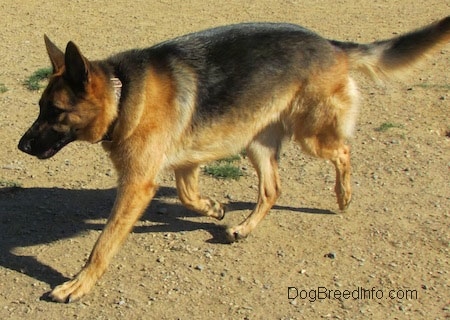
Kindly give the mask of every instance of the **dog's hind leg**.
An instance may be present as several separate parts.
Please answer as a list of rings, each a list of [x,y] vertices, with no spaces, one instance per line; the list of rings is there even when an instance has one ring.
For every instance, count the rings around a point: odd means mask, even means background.
[[[227,238],[232,242],[244,238],[249,235],[258,224],[264,218],[276,201],[281,193],[280,182],[278,172],[278,159],[284,133],[281,124],[273,124],[267,128],[252,141],[247,148],[247,155],[255,168],[257,172],[259,180],[259,188],[258,201],[255,208],[245,221],[238,225],[227,229]]]
[[[327,137],[311,137],[303,139],[300,142],[304,150],[313,155],[322,158],[330,160],[333,164],[335,168],[336,174],[335,191],[339,208],[344,211],[350,204],[352,195],[351,182],[350,148],[341,141],[340,140],[336,140],[331,136]]]
[[[223,205],[217,201],[210,198],[201,196],[198,187],[199,169],[199,165],[192,165],[194,166],[175,169],[175,173],[177,189],[178,194],[181,201],[186,207],[203,215],[213,217],[220,220],[224,218],[225,212]]]
[[[351,183],[351,174],[350,153],[350,149],[347,145],[341,144],[333,153],[331,160],[335,167],[336,173],[335,191],[339,208],[343,210],[347,209],[351,201],[352,194]]]
[[[336,173],[336,178],[335,191],[339,208],[344,211],[349,205],[352,197],[351,182],[350,148],[345,144],[345,140],[352,135],[354,129],[359,101],[359,94],[354,81],[337,68],[338,73],[332,73],[336,70],[331,69],[330,74],[325,74],[324,79],[331,79],[327,82],[320,82],[308,103],[311,106],[306,113],[298,115],[294,120],[294,139],[301,144],[303,150],[308,153],[314,156],[330,160],[334,165]],[[337,74],[332,78],[330,75]]]

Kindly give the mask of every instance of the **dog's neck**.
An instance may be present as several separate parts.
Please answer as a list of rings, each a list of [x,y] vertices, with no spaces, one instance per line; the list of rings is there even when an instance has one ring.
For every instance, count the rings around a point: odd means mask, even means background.
[[[120,102],[122,91],[122,83],[120,79],[116,77],[109,78],[112,83],[114,90],[115,97],[115,101],[117,108],[119,114],[120,108]],[[112,141],[112,133],[115,127],[116,121],[117,123],[117,118],[112,121],[112,122],[109,126],[107,131],[105,135],[103,137],[101,141]]]

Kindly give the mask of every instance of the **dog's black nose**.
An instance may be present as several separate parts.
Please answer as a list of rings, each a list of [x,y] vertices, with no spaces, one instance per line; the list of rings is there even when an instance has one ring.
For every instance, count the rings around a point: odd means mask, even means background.
[[[19,142],[18,147],[18,149],[22,151],[23,152],[30,154],[31,150],[31,144],[32,140],[30,139],[26,139],[22,138]]]

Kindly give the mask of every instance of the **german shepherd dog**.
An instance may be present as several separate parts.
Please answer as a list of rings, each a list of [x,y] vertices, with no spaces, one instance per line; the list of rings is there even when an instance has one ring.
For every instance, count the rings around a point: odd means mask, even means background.
[[[228,228],[226,232],[230,241],[245,238],[264,217],[280,195],[280,185],[277,164],[282,142],[290,138],[299,143],[306,153],[332,161],[336,171],[335,193],[340,210],[345,210],[351,201],[350,150],[345,141],[354,129],[358,107],[358,90],[348,72],[357,69],[375,77],[400,75],[425,56],[447,44],[450,39],[450,16],[421,29],[387,40],[364,44],[327,40],[308,30],[296,25],[279,23],[249,23],[220,27],[182,36],[146,49],[130,50],[99,61],[89,61],[73,42],[68,42],[64,53],[45,36],[46,48],[54,71],[39,102],[40,111],[37,119],[19,142],[19,149],[40,159],[50,158],[71,141],[102,142],[118,173],[117,197],[107,224],[97,241],[86,264],[74,279],[54,288],[49,296],[55,301],[68,302],[78,299],[91,290],[155,194],[157,174],[164,169],[174,169],[179,198],[186,207],[203,215],[219,219],[224,218],[224,205],[199,193],[198,181],[200,164],[240,152],[244,147],[259,177],[259,191],[257,204],[248,218],[239,225]]]

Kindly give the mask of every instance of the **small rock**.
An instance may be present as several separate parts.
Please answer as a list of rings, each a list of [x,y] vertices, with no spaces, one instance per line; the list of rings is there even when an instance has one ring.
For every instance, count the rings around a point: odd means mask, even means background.
[[[211,259],[212,258],[212,254],[210,252],[206,252],[205,255],[206,258]]]
[[[202,271],[204,270],[204,266],[202,265],[198,265],[194,268],[197,270]]]
[[[164,257],[159,257],[155,260],[159,263],[164,263],[165,260]]]
[[[332,252],[325,254],[324,257],[332,259],[335,259],[336,258],[336,254],[333,252]]]
[[[281,258],[285,257],[285,253],[281,250],[279,250],[277,251],[277,255],[280,259]]]

